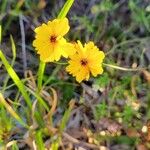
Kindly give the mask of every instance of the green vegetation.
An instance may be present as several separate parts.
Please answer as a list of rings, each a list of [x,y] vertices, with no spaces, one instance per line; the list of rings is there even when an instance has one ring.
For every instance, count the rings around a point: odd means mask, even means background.
[[[150,41],[150,2],[147,0],[121,0],[116,2],[115,0],[89,0],[85,1],[77,0],[55,0],[50,1],[42,0],[18,0],[9,1],[3,0],[0,3],[0,150],[10,149],[15,150],[26,149],[49,150],[65,149],[70,150],[82,148],[87,149],[110,149],[115,150],[120,149],[124,150],[137,149],[141,150],[150,149],[150,108]],[[62,60],[57,63],[48,63],[40,62],[39,57],[32,45],[34,37],[34,28],[45,22],[58,18],[64,18],[66,15],[69,20],[71,29],[66,37],[74,42],[78,39],[84,43],[92,40],[106,55],[103,64],[104,73],[96,77],[91,77],[89,81],[84,81],[80,84],[72,77],[64,71],[66,65]]]

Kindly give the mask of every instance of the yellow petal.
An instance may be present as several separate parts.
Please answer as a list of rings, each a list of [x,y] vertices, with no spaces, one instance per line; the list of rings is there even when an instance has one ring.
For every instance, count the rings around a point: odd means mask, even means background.
[[[64,43],[66,44],[62,45],[62,57],[63,55],[66,59],[68,56],[71,56],[75,54],[76,52],[76,50],[73,44],[69,43]]]
[[[49,20],[48,24],[49,28],[51,28],[53,32],[54,35],[59,36],[63,36],[68,32],[70,27],[69,28],[69,23],[67,18],[63,18],[65,19],[54,19],[54,20],[50,22]]]
[[[103,70],[101,66],[97,67],[98,66],[94,67],[91,66],[90,69],[91,72],[94,77],[96,77],[98,74],[102,74],[103,72]]]
[[[84,69],[80,70],[80,72],[76,75],[76,79],[79,83],[85,79],[88,80],[89,78],[89,74],[88,70]]]
[[[52,28],[50,28],[45,24],[43,23],[42,25],[36,28],[35,28],[34,32],[35,30],[36,35],[44,37],[45,35],[48,36],[52,34]]]

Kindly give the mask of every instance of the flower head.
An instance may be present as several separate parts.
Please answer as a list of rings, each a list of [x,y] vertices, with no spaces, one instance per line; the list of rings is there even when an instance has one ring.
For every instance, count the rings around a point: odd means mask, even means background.
[[[103,52],[99,50],[97,46],[95,46],[93,42],[89,42],[83,46],[79,40],[78,43],[75,44],[76,53],[74,55],[70,56],[69,64],[66,69],[67,71],[75,77],[78,82],[80,82],[85,79],[86,80],[88,80],[91,73],[94,77],[96,76],[103,73],[102,63],[105,56]]]
[[[62,37],[68,32],[70,27],[69,26],[68,19],[66,18],[62,19],[55,19],[52,21],[48,21],[48,23],[47,24],[43,23],[42,25],[38,27],[34,30],[36,34],[35,36],[35,40],[33,41],[33,45],[37,51],[37,52],[40,56],[40,59],[44,62],[48,62],[57,61],[63,56],[67,58],[70,54],[71,55],[75,53],[75,50],[73,44],[67,42],[65,38]]]

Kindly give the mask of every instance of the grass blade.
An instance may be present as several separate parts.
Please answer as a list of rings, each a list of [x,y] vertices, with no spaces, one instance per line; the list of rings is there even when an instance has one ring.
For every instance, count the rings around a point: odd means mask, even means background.
[[[65,128],[70,116],[71,111],[74,106],[75,102],[74,100],[71,100],[69,106],[70,107],[66,110],[64,115],[61,121],[60,127],[59,127],[61,134]]]
[[[2,26],[0,24],[0,43],[1,45],[2,37]]]
[[[5,106],[5,107],[10,114],[21,124],[26,127],[28,126],[24,123],[24,122],[13,109],[5,100],[2,94],[0,92],[0,103]]]
[[[49,111],[49,108],[47,104],[40,96],[38,92],[35,92],[30,89],[31,88],[26,87],[29,92],[36,97],[39,103],[48,111]]]
[[[39,150],[45,150],[43,141],[42,136],[42,132],[40,131],[39,130],[36,134],[36,142]]]
[[[0,49],[0,57],[8,73],[18,88],[22,94],[22,95],[24,98],[26,102],[30,109],[31,109],[32,106],[29,95],[28,94],[26,91],[25,87],[21,80],[20,80],[18,76],[14,70],[8,62],[4,55],[2,51]]]
[[[13,61],[16,57],[16,48],[14,40],[12,36],[13,35],[10,35],[11,47],[13,55]]]
[[[14,40],[12,36],[13,35],[10,35],[11,47],[12,52],[13,56],[13,58],[11,62],[11,66],[13,67],[16,59],[16,48]],[[2,90],[2,92],[3,94],[5,90],[10,77],[11,76],[7,75],[5,80],[4,83]]]

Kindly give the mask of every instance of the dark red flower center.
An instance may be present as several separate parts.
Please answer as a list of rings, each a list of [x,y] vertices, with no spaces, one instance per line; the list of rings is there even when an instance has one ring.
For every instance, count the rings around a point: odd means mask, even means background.
[[[82,59],[80,62],[82,66],[86,66],[88,63],[89,62],[85,59]]]
[[[53,43],[57,42],[56,41],[56,38],[58,37],[55,36],[51,36],[50,38],[50,42]]]

